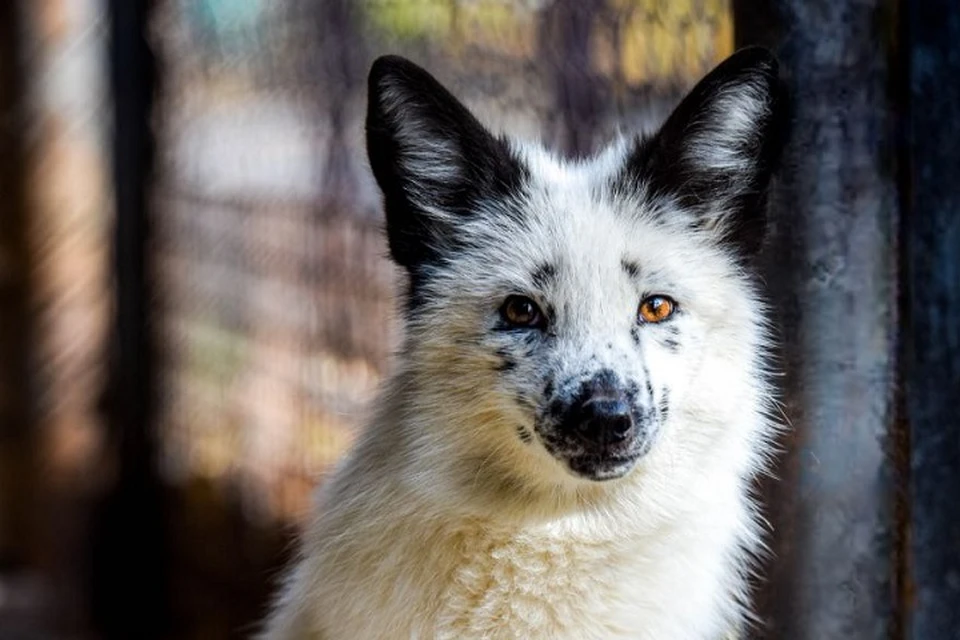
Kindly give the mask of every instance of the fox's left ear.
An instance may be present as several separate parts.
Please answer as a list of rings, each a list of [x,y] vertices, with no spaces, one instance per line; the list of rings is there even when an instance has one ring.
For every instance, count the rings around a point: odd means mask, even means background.
[[[428,72],[406,59],[396,56],[382,56],[374,62],[370,71],[366,127],[368,156],[373,173],[384,195],[388,240],[393,259],[412,273],[458,246],[461,224],[477,213],[478,205],[485,201],[497,200],[518,191],[526,170],[505,141],[493,135],[446,89]]]
[[[784,86],[779,77],[777,61],[768,50],[752,47],[737,52],[723,62],[695,86],[652,138],[637,145],[628,158],[626,175],[635,187],[641,189],[651,204],[669,202],[694,216],[695,226],[713,229],[742,254],[755,254],[762,242],[765,229],[766,190],[786,139],[787,109]]]

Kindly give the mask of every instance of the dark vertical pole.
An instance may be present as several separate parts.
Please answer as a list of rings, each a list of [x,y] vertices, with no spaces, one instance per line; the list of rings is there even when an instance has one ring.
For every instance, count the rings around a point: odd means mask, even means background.
[[[772,45],[782,62],[795,109],[792,137],[772,200],[772,231],[764,268],[782,339],[786,413],[794,425],[780,473],[782,480],[767,493],[775,531],[768,583],[760,587],[761,614],[769,621],[764,636],[777,639],[890,638],[899,636],[896,495],[899,479],[892,448],[897,415],[894,390],[897,361],[897,224],[896,122],[889,94],[893,80],[888,58],[893,25],[885,0],[734,0],[738,43]]]
[[[107,413],[110,436],[116,458],[116,482],[98,514],[94,535],[92,578],[93,614],[104,638],[155,638],[165,635],[166,613],[164,522],[160,486],[156,475],[152,349],[148,319],[151,298],[147,259],[149,231],[148,200],[154,146],[150,127],[155,77],[155,61],[146,39],[150,0],[110,0],[110,53],[114,114],[113,163],[115,214],[113,279],[115,298]]]
[[[24,182],[26,166],[24,92],[20,3],[10,0],[0,3],[0,195],[0,336],[0,571],[6,566],[22,564],[27,561],[32,537],[32,493],[36,462],[33,447],[35,437],[31,401],[35,397],[29,384],[33,372],[30,361],[31,334],[29,291],[31,272],[28,235],[28,216]]]
[[[307,72],[307,76],[315,76],[318,68],[323,76],[319,79],[322,95],[318,101],[326,112],[331,137],[327,146],[325,175],[321,179],[325,206],[333,204],[335,208],[344,207],[354,197],[357,188],[354,167],[350,166],[347,135],[351,104],[350,97],[356,95],[358,80],[365,77],[366,53],[364,49],[364,40],[360,35],[361,8],[352,0],[324,0],[313,7],[317,38],[316,55],[309,58],[310,68]]]
[[[910,629],[912,639],[960,640],[960,4],[955,0],[927,0],[904,3],[905,35],[909,65],[909,124],[908,148],[911,160],[909,209],[903,226],[906,263],[905,287],[907,300],[906,404],[911,430],[911,574],[914,595]]]
[[[541,59],[553,61],[555,65],[554,84],[555,108],[558,120],[555,127],[556,146],[570,156],[579,157],[591,154],[605,103],[601,78],[591,69],[591,37],[597,19],[605,5],[604,0],[558,0],[544,10],[542,14],[539,40],[542,53]]]

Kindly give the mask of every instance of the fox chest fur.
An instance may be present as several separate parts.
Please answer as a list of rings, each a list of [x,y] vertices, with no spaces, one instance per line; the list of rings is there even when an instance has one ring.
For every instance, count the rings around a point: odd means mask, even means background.
[[[725,504],[726,513],[705,511],[689,515],[689,519],[641,533],[611,522],[608,528],[576,519],[544,525],[510,528],[469,517],[457,522],[432,522],[414,518],[380,518],[378,528],[351,532],[337,547],[314,555],[315,562],[309,562],[312,602],[302,610],[302,631],[289,637],[320,638],[430,638],[443,639],[476,638],[583,640],[596,639],[718,639],[731,637],[740,611],[735,594],[740,585],[729,580],[730,568],[724,551],[735,542],[737,504]]]

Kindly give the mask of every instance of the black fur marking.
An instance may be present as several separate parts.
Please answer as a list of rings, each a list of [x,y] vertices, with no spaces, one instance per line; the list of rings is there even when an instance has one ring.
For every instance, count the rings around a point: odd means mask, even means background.
[[[675,339],[671,338],[667,338],[662,341],[663,346],[672,352],[678,351],[680,346],[679,342]]]
[[[507,372],[515,370],[517,366],[517,362],[503,349],[497,351],[497,355],[500,359],[494,368],[499,372]]]
[[[555,279],[557,273],[556,268],[553,264],[547,263],[543,263],[533,272],[531,278],[534,286],[538,289],[543,290]]]
[[[543,335],[542,331],[530,331],[522,336],[525,346],[527,347],[526,356],[530,357],[536,344]]]
[[[533,437],[529,430],[525,426],[521,425],[517,425],[516,429],[519,439],[525,444],[531,444]]]
[[[492,327],[494,331],[516,335],[526,341],[531,343],[541,331],[536,327],[511,325],[507,322],[499,319]]]
[[[518,393],[515,397],[516,404],[526,410],[531,412],[535,411],[536,407],[532,400],[523,395]]]
[[[638,263],[625,259],[621,259],[621,265],[623,269],[630,278],[635,278],[639,275],[640,271],[640,267]]]
[[[544,310],[547,316],[548,322],[553,323],[557,317],[557,313],[556,309],[554,305],[548,302],[545,306]]]
[[[560,400],[555,400],[546,407],[545,415],[557,422],[565,413],[567,409],[567,404]]]
[[[649,370],[645,361],[641,361],[641,364],[645,381],[645,388],[647,395],[648,404],[652,405],[654,401],[654,394],[650,375]]]
[[[599,389],[610,390],[616,389],[619,385],[619,379],[615,372],[609,369],[603,369],[596,374],[588,383],[589,385]]]
[[[554,394],[555,386],[553,380],[548,380],[544,388],[543,393],[543,397],[548,399]]]
[[[641,343],[640,332],[640,327],[635,324],[631,329],[631,337],[635,345],[639,347]]]
[[[662,391],[660,400],[658,406],[661,421],[666,421],[668,417],[670,408],[669,401],[669,391],[666,387]]]
[[[568,444],[564,437],[555,430],[551,429],[538,429],[538,433],[541,435],[541,439],[544,443],[547,449],[554,455],[561,453],[568,448]]]
[[[761,48],[750,47],[733,54],[696,85],[653,137],[636,141],[625,168],[614,180],[613,189],[644,194],[649,202],[672,201],[692,212],[704,215],[719,208],[731,214],[725,225],[729,232],[725,240],[744,258],[757,252],[763,239],[766,222],[766,190],[771,177],[777,167],[787,134],[789,117],[784,83],[779,78],[778,63],[771,53]],[[712,123],[717,121],[721,101],[740,95],[749,100],[748,91],[760,94],[766,108],[758,110],[756,120],[731,151],[749,160],[740,167],[714,167],[699,163],[688,154],[691,141],[710,144]],[[717,144],[733,144],[718,138]]]
[[[483,198],[494,198],[506,203],[523,191],[529,171],[505,142],[489,133],[459,101],[425,70],[399,56],[383,56],[373,63],[368,79],[367,150],[372,170],[383,194],[390,252],[396,262],[407,269],[411,276],[411,290],[408,296],[408,311],[415,311],[421,302],[420,287],[430,271],[422,269],[424,265],[438,262],[446,252],[457,250],[462,242],[452,225],[440,221],[423,211],[424,204],[465,217],[475,215],[477,202]],[[438,153],[437,149],[447,149],[448,161],[453,175],[437,176],[416,173],[416,156],[425,153]],[[522,221],[522,212],[518,210],[504,213]]]

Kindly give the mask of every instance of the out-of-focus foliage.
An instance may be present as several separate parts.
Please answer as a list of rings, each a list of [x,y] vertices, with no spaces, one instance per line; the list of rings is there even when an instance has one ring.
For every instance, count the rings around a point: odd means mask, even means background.
[[[587,153],[617,130],[645,126],[663,116],[675,94],[732,49],[729,5],[721,0],[171,0],[155,3],[148,35],[160,65],[151,125],[157,141],[150,209],[150,326],[157,344],[154,428],[168,503],[174,607],[190,637],[223,637],[250,618],[266,593],[265,577],[280,557],[282,525],[299,521],[306,512],[312,488],[348,448],[362,422],[399,339],[394,321],[399,282],[382,237],[380,197],[368,170],[362,138],[367,67],[376,55],[399,52],[427,67],[492,127],[543,141],[562,152]],[[111,314],[111,191],[107,0],[21,0],[27,24],[26,104],[30,104],[27,175],[37,369],[46,504],[67,522],[43,551],[65,576],[56,580],[80,612],[82,543],[85,500],[111,483],[115,468],[98,407],[109,405],[102,374]]]
[[[612,0],[598,7],[592,28],[593,67],[600,73],[621,78],[631,84],[691,77],[703,71],[704,61],[717,62],[733,48],[733,24],[728,0]],[[448,54],[461,55],[475,47],[499,54],[521,58],[536,54],[538,18],[552,3],[548,0],[513,1],[509,0],[362,0],[363,14],[370,24],[386,37],[401,43],[429,41]]]
[[[161,434],[170,478],[204,477],[219,482],[240,482],[256,511],[287,519],[303,513],[312,477],[334,462],[351,440],[395,343],[389,320],[395,294],[393,269],[385,260],[379,225],[379,196],[367,172],[362,140],[365,73],[373,56],[390,52],[405,54],[428,67],[492,125],[574,152],[589,150],[618,127],[646,124],[662,116],[673,95],[732,49],[730,10],[725,0],[292,0],[239,3],[217,0],[165,4],[154,23],[163,69],[158,119],[161,163],[156,201],[159,236],[155,258],[163,289],[158,315],[165,342],[162,376]]]

